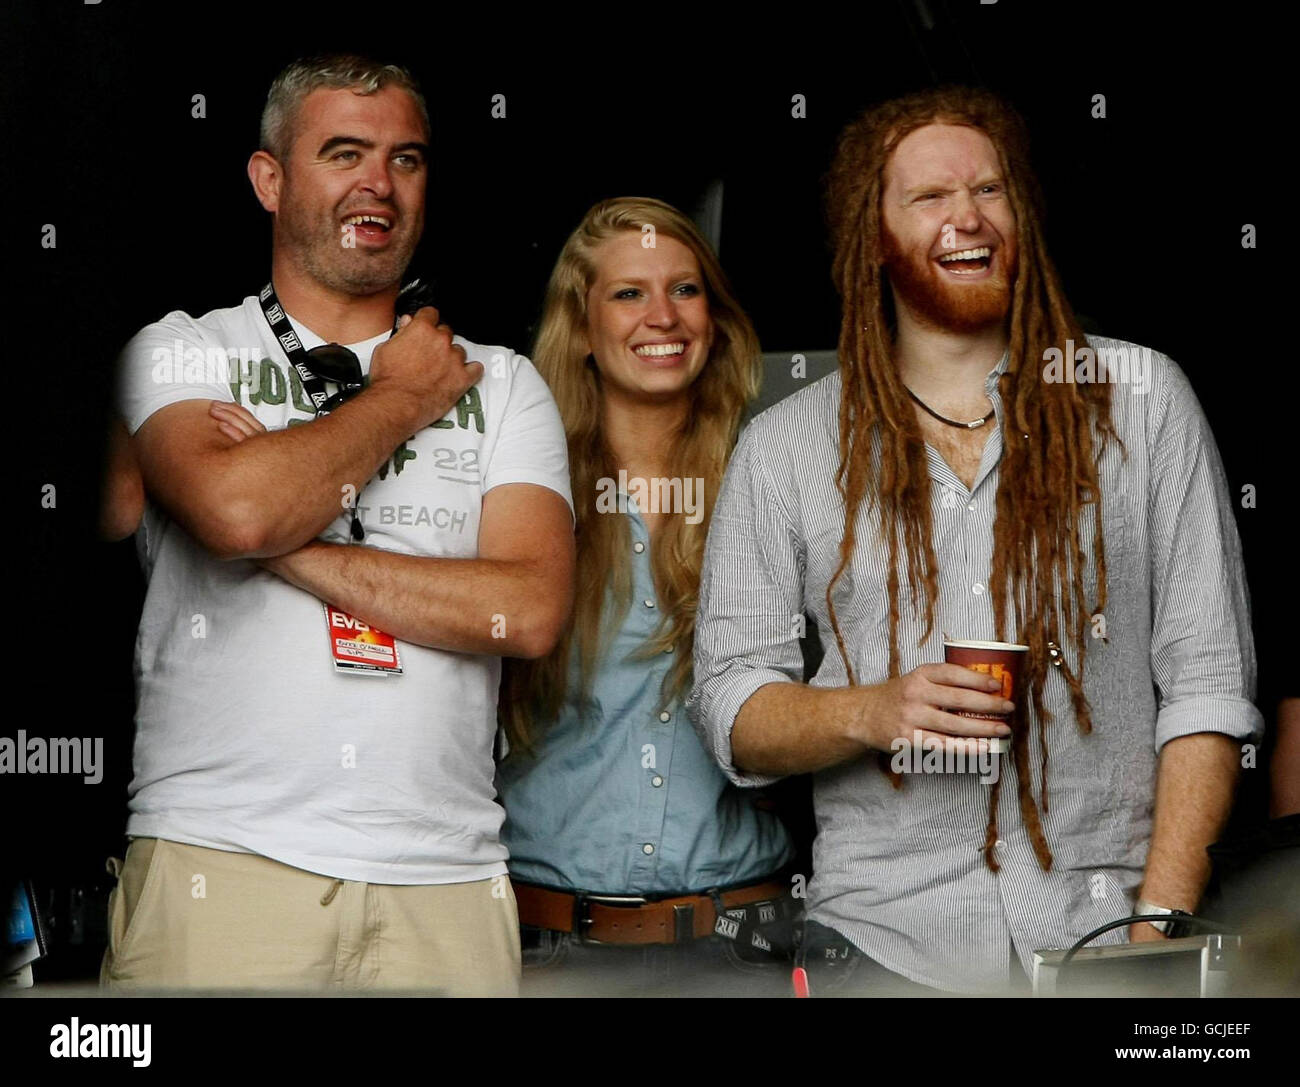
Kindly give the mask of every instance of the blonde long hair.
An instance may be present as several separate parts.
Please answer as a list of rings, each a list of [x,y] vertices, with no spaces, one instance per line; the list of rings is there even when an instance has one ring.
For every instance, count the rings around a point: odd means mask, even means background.
[[[578,703],[585,706],[606,638],[621,626],[631,602],[632,579],[626,518],[597,512],[598,480],[617,477],[617,463],[603,429],[599,375],[584,346],[588,293],[597,275],[595,251],[621,232],[641,235],[648,224],[658,237],[670,237],[690,248],[700,267],[715,332],[709,357],[690,390],[690,405],[682,429],[671,441],[670,477],[704,479],[701,520],[689,525],[680,511],[666,517],[651,546],[651,563],[662,615],[658,628],[639,654],[648,660],[665,651],[676,653],[661,690],[663,705],[679,697],[689,688],[699,580],[708,526],[717,494],[745,409],[758,391],[761,369],[758,338],[749,319],[739,305],[713,251],[690,219],[668,204],[649,198],[625,197],[602,201],[590,209],[563,247],[550,278],[533,360],[555,397],[565,427],[576,513],[578,590],[574,612],[556,649],[540,661],[506,660],[500,713],[513,747],[531,748],[537,723],[554,720],[567,699],[571,654],[576,651],[580,662]],[[612,593],[613,607],[605,615],[605,597]]]

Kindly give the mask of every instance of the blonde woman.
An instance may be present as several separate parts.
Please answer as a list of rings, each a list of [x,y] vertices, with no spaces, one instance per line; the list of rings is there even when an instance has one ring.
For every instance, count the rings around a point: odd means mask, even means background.
[[[657,199],[618,198],[593,206],[565,244],[552,274],[533,358],[559,404],[568,443],[578,534],[578,600],[567,633],[548,659],[508,662],[500,707],[512,748],[499,768],[499,791],[507,811],[506,840],[525,945],[525,983],[558,991],[680,992],[788,992],[781,956],[791,921],[790,881],[780,872],[794,854],[780,819],[729,784],[700,742],[687,716],[697,592],[709,516],[747,404],[757,392],[760,360],[757,338],[708,245],[688,218]]]

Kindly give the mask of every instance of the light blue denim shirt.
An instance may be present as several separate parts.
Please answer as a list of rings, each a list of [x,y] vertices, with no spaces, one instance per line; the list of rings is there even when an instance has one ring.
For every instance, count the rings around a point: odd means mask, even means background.
[[[675,657],[667,653],[649,659],[636,657],[662,618],[651,569],[649,533],[632,499],[623,504],[629,523],[634,595],[628,614],[596,669],[587,716],[579,716],[577,661],[571,660],[567,700],[557,720],[535,727],[534,753],[512,750],[498,769],[498,791],[508,813],[501,835],[510,852],[509,869],[514,878],[551,887],[609,894],[672,894],[761,881],[794,857],[788,834],[776,813],[755,808],[751,793],[733,787],[701,742],[679,700],[661,707],[661,684]]]

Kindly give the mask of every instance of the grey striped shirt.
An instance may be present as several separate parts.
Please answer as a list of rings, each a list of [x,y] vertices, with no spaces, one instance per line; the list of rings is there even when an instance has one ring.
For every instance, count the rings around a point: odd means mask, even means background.
[[[1129,454],[1126,462],[1112,440],[1100,462],[1109,591],[1104,640],[1089,641],[1084,688],[1092,708],[1093,733],[1080,736],[1063,676],[1050,669],[1043,697],[1056,718],[1049,726],[1049,807],[1043,827],[1055,860],[1049,874],[1040,870],[1021,820],[1010,759],[1003,759],[996,877],[980,855],[988,816],[988,787],[977,773],[910,773],[896,792],[871,757],[842,764],[815,775],[816,836],[808,916],[839,931],[884,966],[923,984],[964,992],[998,991],[1007,984],[1016,953],[1028,973],[1035,949],[1067,946],[1090,929],[1128,913],[1142,879],[1152,825],[1158,751],[1171,738],[1207,731],[1258,740],[1263,718],[1253,704],[1256,665],[1240,546],[1221,459],[1196,396],[1181,369],[1165,356],[1119,341],[1091,338],[1094,349],[1136,363],[1112,389],[1112,418]],[[729,739],[738,709],[757,689],[769,683],[798,681],[803,671],[795,618],[805,612],[817,622],[826,652],[812,687],[841,687],[848,682],[826,613],[825,590],[838,562],[844,506],[837,492],[839,375],[834,373],[762,413],[746,428],[729,466],[711,523],[700,591],[691,717],[724,771],[739,785],[761,786],[776,779],[737,771]],[[934,448],[927,446],[939,587],[934,634],[918,647],[925,626],[900,571],[900,671],[943,660],[942,636],[985,639],[996,636],[988,583],[1004,418],[996,380],[1008,364],[1005,355],[984,384],[996,411],[973,490],[968,490]],[[888,676],[887,552],[864,502],[855,558],[836,588],[836,609],[859,683],[878,683]],[[1083,575],[1087,604],[1097,601],[1088,517],[1080,537],[1089,560]],[[1038,739],[1033,735],[1029,766],[1039,765]],[[1115,930],[1097,942],[1123,942],[1124,930]],[[1072,647],[1063,648],[1071,670],[1079,668]]]

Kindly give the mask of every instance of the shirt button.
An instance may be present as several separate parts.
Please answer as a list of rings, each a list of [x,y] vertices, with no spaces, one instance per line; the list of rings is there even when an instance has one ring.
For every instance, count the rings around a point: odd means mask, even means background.
[[[655,607],[655,603],[652,599],[648,599],[644,600],[644,606],[651,609]]]
[[[1005,841],[1001,839],[997,839],[995,842],[995,848],[1003,848],[1005,845]]]
[[[657,788],[662,786],[665,780],[660,776],[655,775],[651,780],[652,786]]]
[[[671,718],[671,714],[667,711],[661,711],[659,715],[660,722],[668,722]]]
[[[645,550],[645,546],[643,542],[638,541],[634,543],[633,548],[634,552],[641,553]]]
[[[653,854],[655,850],[654,844],[649,843],[643,844],[642,850],[644,854],[649,855]]]
[[[972,502],[972,503],[968,504],[968,511],[972,511],[972,512],[976,510],[976,504]]]
[[[984,593],[985,589],[984,585],[981,583],[975,583],[972,587],[973,594],[979,595]]]

